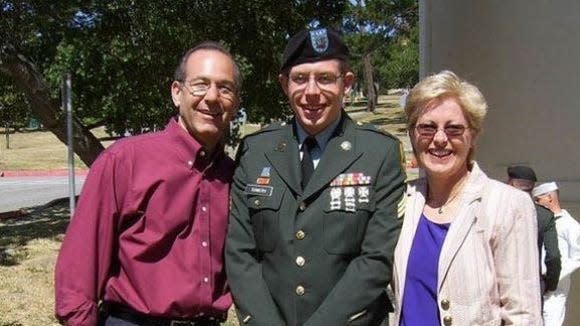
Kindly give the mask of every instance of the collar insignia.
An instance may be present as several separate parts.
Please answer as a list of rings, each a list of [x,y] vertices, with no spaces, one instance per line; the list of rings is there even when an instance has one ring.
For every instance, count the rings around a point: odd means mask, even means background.
[[[351,142],[347,141],[343,141],[340,146],[342,150],[347,151],[349,151],[352,147],[352,146]]]

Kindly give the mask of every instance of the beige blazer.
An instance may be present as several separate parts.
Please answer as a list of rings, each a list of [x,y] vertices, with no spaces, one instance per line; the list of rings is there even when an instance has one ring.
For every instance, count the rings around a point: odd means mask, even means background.
[[[537,223],[534,206],[529,195],[514,188],[489,178],[475,164],[459,198],[460,202],[457,214],[449,229],[441,250],[438,269],[438,305],[441,325],[534,325],[542,325],[540,296],[539,267],[537,244]],[[426,180],[423,178],[409,183],[407,192],[406,213],[398,244],[395,250],[394,275],[395,305],[395,325],[399,325],[400,307],[404,293],[408,259],[415,233],[426,199]]]

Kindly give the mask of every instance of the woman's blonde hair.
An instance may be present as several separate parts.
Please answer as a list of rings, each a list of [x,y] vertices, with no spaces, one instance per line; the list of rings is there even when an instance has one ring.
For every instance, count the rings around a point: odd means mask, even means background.
[[[409,129],[414,128],[418,118],[433,100],[441,100],[447,98],[454,98],[462,108],[471,129],[478,135],[482,130],[483,121],[487,112],[487,104],[484,97],[477,87],[464,80],[461,80],[455,73],[445,70],[437,74],[432,75],[425,78],[415,85],[406,98],[405,111],[407,118],[407,125]]]

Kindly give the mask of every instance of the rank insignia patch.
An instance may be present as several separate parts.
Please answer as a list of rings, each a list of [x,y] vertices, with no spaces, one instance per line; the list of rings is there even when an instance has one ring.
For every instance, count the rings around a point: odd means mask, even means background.
[[[403,195],[397,205],[397,217],[399,218],[403,218],[405,213],[406,207],[406,195]]]

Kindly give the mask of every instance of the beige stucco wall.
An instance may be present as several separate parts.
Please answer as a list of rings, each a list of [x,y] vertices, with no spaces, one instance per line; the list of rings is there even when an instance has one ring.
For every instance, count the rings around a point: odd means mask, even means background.
[[[436,1],[420,0],[421,34],[421,75],[450,69],[478,86],[487,98],[490,109],[484,126],[485,130],[478,143],[477,159],[488,174],[504,181],[506,166],[513,164],[525,164],[533,167],[541,180],[556,180],[561,187],[561,195],[565,201],[580,202],[580,1],[527,1],[523,0],[497,1]]]

